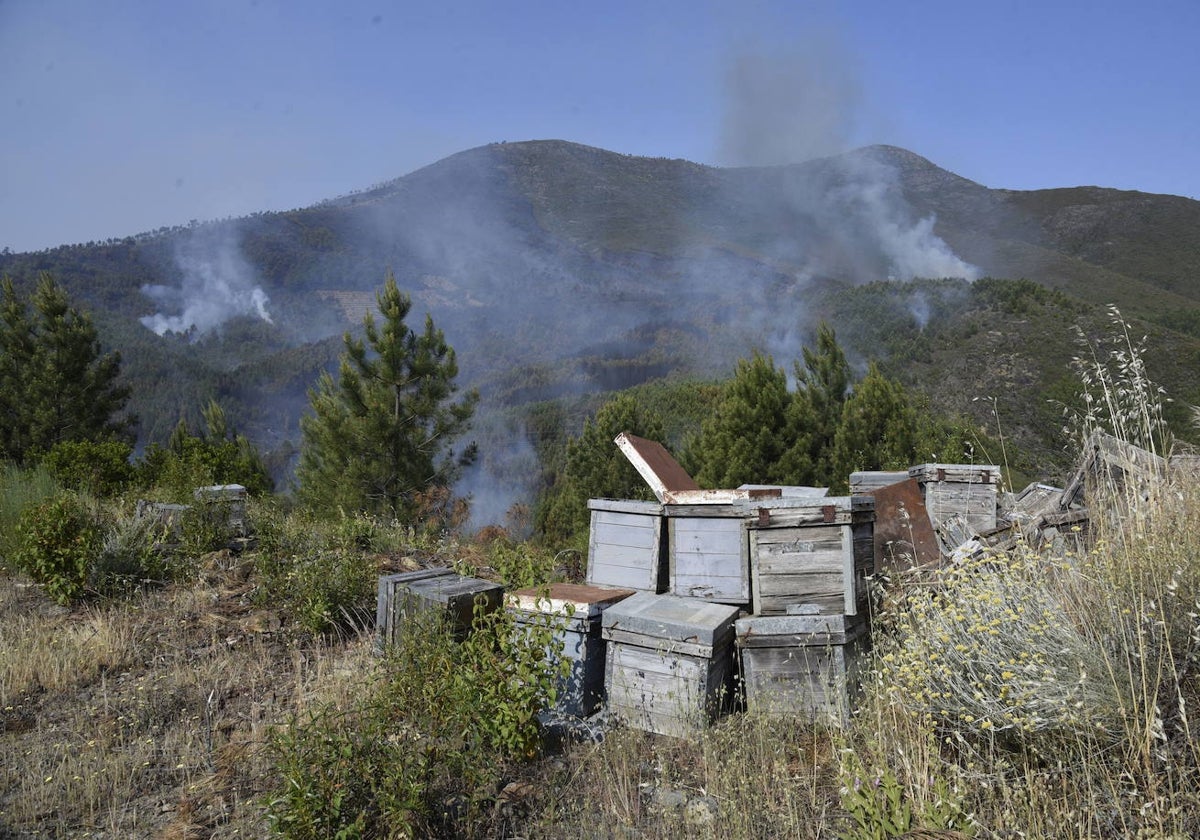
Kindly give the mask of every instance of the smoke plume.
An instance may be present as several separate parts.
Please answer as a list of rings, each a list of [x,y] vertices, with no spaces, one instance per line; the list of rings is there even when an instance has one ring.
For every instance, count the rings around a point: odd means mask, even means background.
[[[789,165],[827,156],[827,166],[790,166],[777,177],[787,178],[785,204],[780,211],[805,220],[810,231],[795,230],[795,247],[814,244],[808,253],[779,255],[800,266],[799,275],[840,277],[860,282],[885,278],[907,280],[917,277],[958,277],[975,280],[980,270],[959,258],[934,231],[934,216],[919,217],[904,198],[894,164],[872,149],[844,155],[862,119],[863,101],[852,51],[840,45],[836,32],[822,31],[784,49],[746,48],[734,57],[727,72],[725,117],[720,142],[722,159],[733,165],[761,167]]]
[[[273,322],[267,309],[268,297],[257,281],[257,275],[243,255],[234,229],[227,225],[210,225],[196,230],[178,245],[175,255],[176,264],[181,274],[178,287],[162,285],[146,285],[140,290],[158,305],[160,312],[139,319],[143,325],[160,336],[168,332],[185,333],[192,331],[197,337],[219,327],[235,316],[250,316]]]

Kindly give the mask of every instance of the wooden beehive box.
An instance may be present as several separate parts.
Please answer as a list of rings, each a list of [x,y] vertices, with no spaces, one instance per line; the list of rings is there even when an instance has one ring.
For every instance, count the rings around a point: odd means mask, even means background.
[[[857,471],[851,473],[849,480],[849,488],[852,495],[857,495],[866,493],[902,482],[909,479],[909,473],[905,471]]]
[[[605,644],[602,635],[601,621],[604,610],[634,594],[631,589],[616,589],[568,583],[556,583],[546,587],[535,587],[511,592],[506,598],[507,609],[514,615],[519,627],[552,627],[554,635],[549,658],[552,668],[560,656],[569,661],[571,670],[559,682],[554,712],[575,717],[586,717],[598,711],[604,700],[605,658]]]
[[[601,632],[607,644],[605,684],[609,709],[626,724],[647,731],[680,737],[689,736],[705,725],[733,700],[733,623],[739,612],[737,607],[675,596],[638,593],[604,611]]]
[[[485,610],[500,609],[503,593],[502,586],[492,582],[456,574],[448,569],[427,569],[412,572],[383,576],[378,581],[377,604],[377,648],[397,643],[400,639],[406,621],[415,621],[419,615],[442,614],[457,637],[462,638],[471,628],[477,603]]]
[[[868,625],[865,616],[812,615],[756,616],[739,619],[735,625],[748,711],[771,714],[796,715],[838,723],[846,723],[860,686],[859,666],[869,645]]]
[[[752,592],[753,614],[766,616],[787,614],[789,610],[808,605],[824,615],[856,615],[867,610],[866,577],[873,573],[875,555],[873,534],[874,500],[870,495],[811,499],[786,499],[755,503],[756,516],[747,523]]]
[[[934,528],[939,528],[947,519],[958,514],[977,533],[985,533],[996,528],[997,492],[1000,476],[1000,467],[995,465],[926,464],[910,467],[909,476],[917,480],[921,486],[928,515]]]
[[[751,599],[751,588],[746,523],[749,510],[730,504],[677,504],[664,506],[668,527],[668,572],[667,591],[678,596],[729,604],[748,605]]]
[[[654,502],[600,499],[592,499],[587,503],[591,513],[591,521],[586,581],[590,584],[657,593],[666,590],[666,546],[665,523],[662,504]]]

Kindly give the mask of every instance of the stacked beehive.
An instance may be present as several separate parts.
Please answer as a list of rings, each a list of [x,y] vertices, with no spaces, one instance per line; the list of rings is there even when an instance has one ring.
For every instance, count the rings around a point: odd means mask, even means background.
[[[652,731],[681,735],[711,719],[731,699],[736,653],[740,651],[747,705],[753,709],[799,711],[840,720],[847,716],[860,652],[866,640],[866,578],[873,570],[873,501],[868,497],[827,498],[822,489],[757,486],[715,491],[701,491],[658,444],[622,434],[616,441],[659,498],[658,504],[593,500],[588,582],[633,587],[642,593],[606,611],[603,636],[609,645],[606,685],[611,709],[630,724]]]

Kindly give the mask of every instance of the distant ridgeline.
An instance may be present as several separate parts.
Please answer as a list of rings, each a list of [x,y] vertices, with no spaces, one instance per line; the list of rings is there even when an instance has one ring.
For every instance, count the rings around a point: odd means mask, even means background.
[[[0,254],[0,269],[27,290],[41,271],[50,271],[79,305],[91,310],[106,345],[121,350],[143,441],[164,441],[182,415],[198,423],[200,407],[213,397],[225,406],[231,422],[267,451],[298,440],[297,422],[318,373],[335,365],[344,331],[359,324],[389,268],[414,301],[414,319],[429,313],[457,352],[461,384],[482,391],[476,426],[485,470],[505,471],[498,454],[541,443],[530,430],[546,424],[545,400],[558,400],[557,421],[571,435],[596,403],[589,395],[668,378],[720,379],[755,348],[790,366],[821,320],[831,322],[856,367],[875,357],[887,373],[926,395],[932,411],[961,413],[1027,451],[1055,459],[1061,450],[1061,405],[1073,398],[1067,362],[1076,351],[1071,323],[1099,336],[1109,329],[1099,303],[1114,302],[1147,338],[1151,375],[1167,387],[1182,422],[1184,403],[1200,403],[1200,201],[1091,187],[1025,192],[987,189],[902,149],[881,146],[785,167],[718,169],[678,160],[640,158],[559,141],[495,144],[466,151],[370,190],[310,207],[31,253]]]

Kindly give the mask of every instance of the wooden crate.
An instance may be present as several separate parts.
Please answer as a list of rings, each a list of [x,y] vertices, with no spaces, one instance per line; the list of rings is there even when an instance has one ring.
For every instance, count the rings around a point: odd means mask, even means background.
[[[768,714],[797,715],[839,723],[847,722],[860,686],[859,667],[870,644],[866,617],[810,615],[755,617],[739,619],[735,625],[747,710]]]
[[[736,605],[749,605],[751,598],[751,590],[746,523],[749,509],[732,504],[666,505],[664,509],[668,524],[668,592],[678,596]]]
[[[739,612],[737,607],[675,596],[638,593],[604,611],[601,632],[607,644],[605,683],[609,709],[626,724],[642,730],[680,737],[691,736],[729,705],[733,695],[733,623]]]
[[[855,615],[866,611],[867,588],[866,577],[874,572],[875,555],[873,534],[874,500],[870,495],[811,499],[779,499],[769,505],[758,503],[756,516],[747,524],[752,590],[752,612],[757,615],[785,615],[792,608],[808,604],[824,615]]]
[[[907,471],[858,471],[850,473],[849,486],[852,495],[864,494],[908,480],[910,476]]]
[[[589,584],[656,593],[665,591],[667,583],[665,557],[667,543],[662,505],[652,502],[600,499],[593,499],[588,502],[591,515],[587,572],[586,580]]]
[[[447,569],[427,569],[381,577],[378,582],[377,601],[377,649],[400,641],[405,622],[430,613],[444,615],[457,637],[462,638],[471,628],[477,602],[486,610],[501,608],[503,589],[499,584],[475,578],[458,575]]]
[[[601,623],[604,610],[634,594],[634,590],[605,588],[578,584],[559,583],[548,586],[517,590],[506,597],[507,608],[521,628],[553,627],[554,636],[548,658],[551,668],[563,657],[570,662],[570,671],[559,681],[554,713],[576,717],[587,717],[598,711],[604,700],[605,652]]]
[[[927,511],[932,525],[937,528],[954,515],[960,515],[976,533],[985,533],[996,528],[997,491],[1000,478],[1000,467],[993,465],[925,464],[910,468],[909,475],[917,480],[921,486]]]

